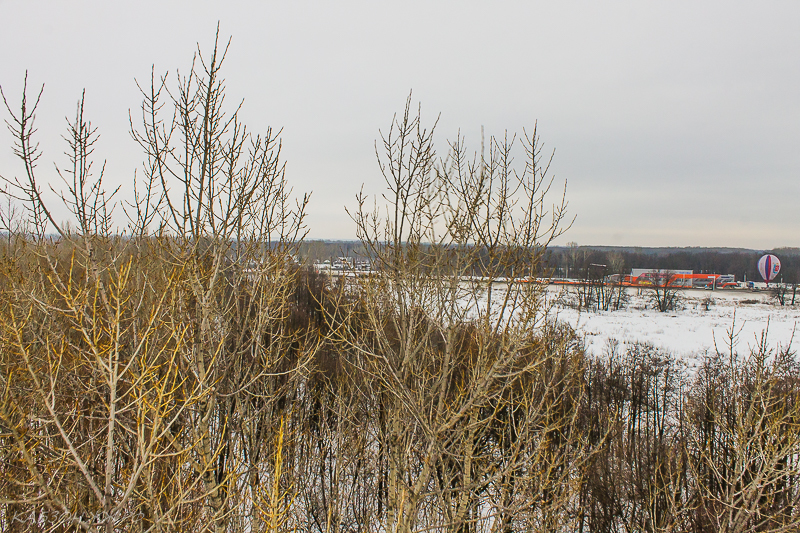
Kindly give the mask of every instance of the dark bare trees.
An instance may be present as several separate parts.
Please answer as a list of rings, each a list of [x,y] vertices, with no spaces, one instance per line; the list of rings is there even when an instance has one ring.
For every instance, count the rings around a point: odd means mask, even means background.
[[[671,271],[654,271],[647,274],[646,287],[645,289],[650,296],[650,300],[654,308],[663,313],[664,312],[675,310],[680,304],[681,300],[681,296],[680,292],[681,288],[680,283],[675,273]]]
[[[687,435],[688,459],[696,489],[697,518],[699,525],[709,530],[730,532],[755,531],[783,532],[798,528],[798,506],[800,499],[797,482],[800,466],[797,461],[800,440],[797,430],[800,408],[798,401],[798,365],[794,353],[787,347],[776,350],[768,346],[765,332],[758,343],[743,359],[736,354],[734,344],[734,323],[729,336],[729,350],[706,362],[698,378],[689,411],[689,431]]]

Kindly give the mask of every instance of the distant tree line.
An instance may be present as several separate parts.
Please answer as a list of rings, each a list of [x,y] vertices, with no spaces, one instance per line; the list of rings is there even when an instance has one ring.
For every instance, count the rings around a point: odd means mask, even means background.
[[[608,274],[629,274],[632,268],[659,270],[692,270],[696,273],[734,274],[737,281],[762,281],[761,277],[757,270],[757,261],[764,253],[772,253],[781,259],[781,273],[777,281],[793,284],[800,282],[800,250],[793,248],[786,248],[763,251],[742,250],[720,251],[709,249],[655,249],[649,252],[645,249],[624,247],[608,249],[589,246],[574,246],[550,247],[546,258],[547,264],[555,275],[585,278],[594,265],[604,265]]]
[[[559,277],[591,278],[599,273],[612,274],[629,274],[632,269],[639,268],[650,270],[691,270],[697,273],[734,274],[737,281],[762,281],[756,265],[759,258],[766,253],[775,254],[781,261],[781,272],[777,280],[790,284],[800,283],[800,248],[782,248],[761,251],[747,250],[725,250],[696,248],[684,249],[652,249],[628,247],[612,247],[577,246],[550,246],[545,256],[546,271]],[[305,264],[335,259],[341,256],[357,258],[368,258],[368,254],[361,243],[356,241],[307,240],[300,245],[298,254]],[[495,271],[498,276],[512,275],[510,270],[498,264]]]

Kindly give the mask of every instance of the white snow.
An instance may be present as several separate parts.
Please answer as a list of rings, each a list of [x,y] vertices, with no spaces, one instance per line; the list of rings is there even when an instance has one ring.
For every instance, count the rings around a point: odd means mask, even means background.
[[[646,292],[638,295],[636,289],[629,289],[630,302],[626,308],[615,311],[580,311],[556,304],[552,311],[554,317],[571,325],[584,336],[587,349],[595,355],[602,355],[607,351],[610,339],[616,339],[622,345],[638,342],[646,342],[670,352],[683,359],[689,369],[695,367],[704,352],[712,352],[717,349],[724,353],[728,352],[729,333],[734,324],[735,313],[736,350],[742,354],[759,344],[762,333],[766,332],[769,347],[787,347],[792,341],[796,326],[800,323],[800,307],[779,306],[766,292],[737,291],[713,291],[691,290],[682,291],[683,302],[682,309],[663,313],[653,309]],[[557,297],[559,289],[552,287],[547,292],[552,297]],[[704,307],[703,300],[710,297],[712,302],[707,312]]]

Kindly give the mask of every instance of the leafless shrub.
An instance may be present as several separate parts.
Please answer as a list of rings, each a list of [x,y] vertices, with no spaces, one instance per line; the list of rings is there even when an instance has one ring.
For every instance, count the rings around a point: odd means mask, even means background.
[[[89,530],[159,530],[176,528],[226,530],[246,520],[250,531],[262,530],[268,522],[260,507],[278,467],[269,460],[271,436],[278,431],[280,403],[313,350],[309,324],[298,324],[297,312],[308,313],[308,303],[289,297],[297,284],[297,270],[288,257],[302,235],[305,200],[292,206],[279,157],[280,141],[270,130],[264,137],[250,135],[234,113],[224,112],[224,87],[219,74],[226,50],[215,46],[209,58],[199,54],[190,72],[169,89],[166,76],[144,91],[143,126],[132,133],[147,155],[145,176],[127,209],[131,221],[125,234],[118,234],[112,223],[116,195],[104,191],[102,171],[93,175],[92,153],[96,133],[83,114],[83,97],[68,132],[68,167],[58,171],[65,188],[59,196],[74,218],[68,226],[56,221],[41,192],[34,122],[38,96],[32,105],[24,92],[19,112],[12,112],[8,123],[25,170],[22,179],[8,179],[11,196],[25,207],[25,231],[11,234],[2,265],[3,295],[0,335],[4,392],[0,413],[6,457],[14,469],[3,475],[5,524]]]

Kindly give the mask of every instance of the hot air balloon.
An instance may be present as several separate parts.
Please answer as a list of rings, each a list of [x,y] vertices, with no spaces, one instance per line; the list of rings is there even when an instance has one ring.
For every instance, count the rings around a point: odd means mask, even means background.
[[[780,260],[775,256],[770,254],[766,254],[759,259],[757,266],[760,274],[767,284],[776,277],[780,270],[781,266]]]

